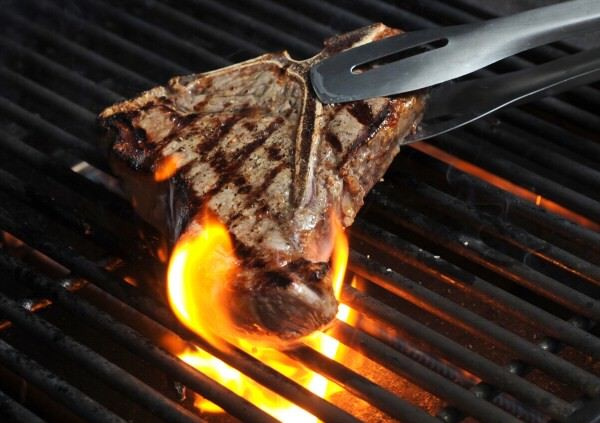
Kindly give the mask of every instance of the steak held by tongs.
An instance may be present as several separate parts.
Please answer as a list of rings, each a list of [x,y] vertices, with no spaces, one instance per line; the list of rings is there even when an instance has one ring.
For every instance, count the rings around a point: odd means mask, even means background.
[[[337,302],[332,292],[329,268],[331,249],[332,216],[346,228],[352,223],[368,191],[381,178],[399,150],[400,140],[413,130],[423,112],[423,100],[420,95],[412,94],[390,98],[382,97],[336,105],[324,105],[315,97],[307,76],[312,65],[337,52],[399,33],[380,23],[326,40],[323,51],[306,61],[294,61],[286,52],[270,54],[208,73],[173,78],[166,86],[156,87],[131,100],[111,106],[100,114],[100,123],[107,131],[111,165],[132,197],[138,213],[162,231],[173,244],[189,230],[203,210],[208,210],[227,227],[243,266],[232,288],[231,315],[242,334],[270,341],[292,342],[330,323],[336,314]],[[165,181],[157,183],[152,175],[168,158],[175,158],[176,172]]]

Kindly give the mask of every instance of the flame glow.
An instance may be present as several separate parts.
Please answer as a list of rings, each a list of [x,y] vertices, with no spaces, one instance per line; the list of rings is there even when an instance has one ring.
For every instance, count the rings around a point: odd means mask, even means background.
[[[235,276],[239,263],[226,227],[216,219],[206,214],[199,224],[198,232],[191,236],[186,236],[178,242],[171,256],[168,272],[168,293],[170,304],[176,315],[185,325],[219,348],[225,348],[225,343],[215,335],[219,330],[223,316],[214,316],[210,302],[222,300],[221,291]],[[281,421],[290,422],[316,422],[317,418],[254,381],[229,365],[198,347],[194,347],[178,353],[179,358]],[[249,341],[238,339],[238,346],[277,371],[300,384],[315,394],[325,398],[342,389],[324,377],[306,368],[281,351],[265,347],[258,348]],[[331,281],[336,298],[340,298],[348,257],[348,242],[340,224],[334,219],[332,223],[333,245]],[[330,358],[340,359],[339,342],[323,332],[316,332],[306,338],[304,343]],[[222,412],[221,408],[197,394],[194,398],[194,405],[204,412]],[[350,315],[350,308],[340,304],[337,316],[340,320],[347,321]],[[202,282],[198,280],[197,274],[203,274]],[[208,309],[211,313],[202,313]]]
[[[168,179],[175,174],[178,168],[179,164],[179,157],[175,154],[167,156],[160,160],[154,173],[154,180],[158,182],[163,181]]]
[[[486,170],[467,161],[461,159],[433,145],[426,142],[420,142],[409,145],[412,148],[418,150],[426,154],[450,165],[464,172],[475,176],[497,187],[534,204],[551,212],[557,214],[578,224],[587,227],[596,231],[600,231],[600,224],[556,202],[542,196],[530,190]]]

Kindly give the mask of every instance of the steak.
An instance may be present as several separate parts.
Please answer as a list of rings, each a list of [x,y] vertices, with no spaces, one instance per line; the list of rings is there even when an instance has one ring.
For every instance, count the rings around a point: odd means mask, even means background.
[[[139,214],[162,231],[173,245],[180,237],[198,230],[199,215],[208,210],[226,226],[233,240],[236,252],[243,265],[230,290],[232,297],[229,314],[239,329],[239,335],[271,342],[291,343],[331,322],[337,312],[337,303],[332,291],[329,264],[332,248],[333,221],[337,220],[344,227],[351,225],[369,190],[381,178],[399,150],[399,141],[414,129],[422,114],[424,102],[420,94],[378,98],[337,105],[325,105],[319,102],[311,88],[308,75],[313,64],[339,51],[399,33],[381,24],[375,24],[328,40],[319,54],[304,61],[292,60],[286,52],[268,54],[212,72],[173,78],[164,86],[154,88],[131,100],[111,106],[101,113],[100,122],[106,131],[111,165],[122,180]],[[169,160],[175,171],[164,181],[156,182],[153,175]]]

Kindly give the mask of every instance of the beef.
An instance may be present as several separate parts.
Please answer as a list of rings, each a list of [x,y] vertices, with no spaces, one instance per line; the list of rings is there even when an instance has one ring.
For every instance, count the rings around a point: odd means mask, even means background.
[[[329,268],[331,249],[332,215],[346,228],[352,223],[368,191],[381,178],[399,150],[399,141],[415,127],[423,111],[423,99],[418,94],[367,100],[338,105],[324,105],[317,100],[307,76],[311,65],[336,52],[398,33],[382,24],[376,24],[327,40],[321,53],[307,60],[295,62],[286,52],[269,54],[208,73],[172,78],[167,85],[149,90],[138,97],[109,107],[100,116],[101,125],[106,129],[112,166],[123,181],[140,215],[162,230],[172,243],[195,228],[201,210],[208,210],[227,226],[238,254],[244,265],[234,285],[230,314],[242,332],[251,336],[292,342],[330,323],[336,314],[337,302],[332,293]],[[176,168],[174,176],[158,184],[151,176],[170,159]]]

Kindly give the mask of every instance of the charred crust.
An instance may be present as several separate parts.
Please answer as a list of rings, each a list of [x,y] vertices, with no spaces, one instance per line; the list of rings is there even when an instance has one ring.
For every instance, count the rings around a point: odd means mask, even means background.
[[[218,180],[214,187],[208,191],[205,197],[209,198],[221,190],[223,186],[230,182],[239,175],[239,170],[242,165],[255,150],[266,142],[266,141],[283,123],[283,118],[277,117],[262,131],[256,135],[252,141],[245,145],[236,152],[233,157],[227,157],[223,152],[219,151],[209,160],[211,167],[220,175]]]
[[[179,174],[168,180],[172,187],[173,195],[172,193],[173,203],[172,207],[166,206],[168,221],[171,230],[169,231],[173,236],[170,242],[174,244],[181,234],[180,231],[184,230],[189,224],[191,222],[194,212],[199,209],[200,205],[195,202],[194,197],[190,195],[190,190],[188,182]],[[171,210],[175,210],[176,215],[172,214]]]
[[[328,129],[325,135],[325,139],[333,149],[337,152],[341,152],[343,148],[341,143],[338,137],[332,132]]]
[[[243,123],[244,128],[251,132],[255,131],[257,127],[257,123],[251,121],[247,121]]]
[[[245,176],[241,174],[237,174],[232,180],[232,183],[238,187],[246,186],[247,184],[247,182]]]
[[[324,46],[324,51],[329,55],[331,55],[349,48],[357,42],[364,38],[364,36],[370,32],[374,28],[380,24],[374,24],[369,26],[365,27],[343,34],[334,36],[325,40],[323,44]]]
[[[388,102],[375,118],[373,118],[363,130],[350,147],[343,158],[340,163],[340,168],[344,166],[348,162],[350,158],[361,146],[378,133],[379,128],[386,123],[392,109]]]
[[[236,123],[240,121],[244,116],[243,114],[235,114],[228,117],[222,121],[219,120],[219,123],[216,129],[208,136],[197,146],[196,151],[200,154],[204,154],[209,152],[213,150],[223,138],[226,136]]]
[[[387,27],[380,23],[374,23],[374,24],[360,28],[344,34],[334,36],[325,40],[323,53],[326,55],[332,55],[336,53],[347,49],[364,39],[367,35],[371,34],[377,30],[379,30],[376,34],[375,39],[381,39],[401,33],[399,30]]]
[[[259,197],[264,194],[269,187],[280,172],[284,170],[288,166],[284,163],[279,163],[276,167],[272,168],[269,172],[265,177],[263,181],[259,186],[259,187],[252,190],[250,194],[246,200],[246,206],[249,207],[253,204],[255,204]],[[265,203],[258,211],[263,211],[263,215],[268,212],[268,207]]]
[[[269,160],[275,161],[279,161],[283,159],[283,156],[280,148],[276,145],[271,145],[273,146],[270,146],[266,149]]]
[[[373,124],[373,116],[372,111],[370,106],[367,102],[363,101],[356,101],[349,106],[347,110],[359,123],[365,126],[369,126]]]
[[[143,171],[149,171],[152,163],[155,157],[155,151],[148,144],[147,139],[147,135],[144,129],[134,125],[133,120],[139,116],[140,111],[119,112],[106,118],[100,118],[100,124],[105,132],[105,137],[109,143],[110,154],[115,156],[119,159],[129,163],[134,170]]]
[[[253,248],[241,242],[232,234],[232,239],[236,255],[246,268],[251,268],[260,269],[264,268],[266,264],[263,259],[260,258],[257,251]]]
[[[192,113],[185,115],[181,115],[174,112],[171,116],[171,120],[173,121],[174,125],[173,131],[180,131],[194,122],[198,119],[199,115],[198,113]]]
[[[313,263],[313,268],[310,273],[307,281],[314,283],[321,283],[325,277],[326,277],[330,270],[330,265],[327,263]]]
[[[275,286],[281,288],[285,288],[292,284],[292,279],[286,274],[282,272],[278,271],[266,271],[260,276],[263,276],[261,285],[262,287]]]

